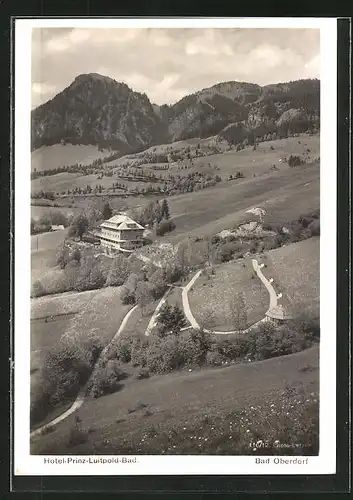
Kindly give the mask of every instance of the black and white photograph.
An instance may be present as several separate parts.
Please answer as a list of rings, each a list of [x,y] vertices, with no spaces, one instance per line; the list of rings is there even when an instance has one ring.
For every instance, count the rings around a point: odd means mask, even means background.
[[[336,153],[335,96],[336,74],[335,19],[233,19],[223,20],[136,20],[33,19],[16,21],[15,226],[16,235],[15,342],[16,358],[15,385],[22,397],[15,401],[15,474],[26,474],[301,474],[335,473],[335,391]]]

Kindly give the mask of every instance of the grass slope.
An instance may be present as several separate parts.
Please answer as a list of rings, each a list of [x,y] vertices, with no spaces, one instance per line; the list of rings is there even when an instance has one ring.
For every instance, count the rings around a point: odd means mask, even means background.
[[[60,231],[49,232],[31,236],[31,277],[32,283],[37,280],[44,280],[42,284],[49,284],[63,272],[56,266],[56,254],[58,246],[63,242],[67,234],[67,230],[58,230]]]
[[[225,183],[207,190],[172,197],[168,200],[176,229],[170,236],[163,238],[167,241],[180,241],[188,236],[209,235],[237,225],[249,218],[246,210],[259,206],[266,210],[265,222],[274,222],[283,223],[295,219],[301,214],[319,208],[320,198],[319,164],[308,164],[299,167],[276,172],[265,177],[248,178],[238,181]]]
[[[236,431],[244,438],[247,429],[251,430],[249,440],[254,439],[256,431],[261,427],[250,417],[254,409],[266,407],[266,413],[272,412],[273,419],[268,421],[266,431],[271,432],[271,426],[278,426],[278,414],[283,412],[281,405],[289,404],[289,397],[279,395],[284,391],[291,391],[300,388],[303,397],[318,393],[318,348],[314,347],[296,354],[254,363],[233,365],[226,368],[204,369],[190,373],[180,372],[132,382],[119,392],[96,400],[87,400],[78,413],[83,427],[88,433],[83,444],[70,445],[69,437],[75,422],[75,416],[71,416],[49,434],[33,438],[31,445],[31,454],[99,454],[140,453],[152,454],[171,453],[182,454],[209,453],[234,454],[236,443],[229,436],[235,437]],[[291,409],[287,416],[287,426],[295,426],[295,410]],[[235,415],[247,409],[243,428]],[[236,429],[229,425],[234,422]]]
[[[319,316],[320,286],[319,282],[320,276],[320,237],[313,237],[306,240],[269,251],[265,260],[267,267],[265,270],[266,276],[273,277],[276,291],[281,292],[295,310],[300,310],[305,311],[317,317]],[[281,298],[280,302],[285,306]]]
[[[31,323],[31,369],[32,373],[31,386],[31,399],[35,400],[40,389],[40,372],[47,353],[61,338],[70,337],[78,344],[93,335],[97,335],[101,340],[103,344],[108,344],[118,330],[123,319],[130,307],[122,305],[120,301],[120,287],[109,287],[96,291],[92,295],[85,292],[84,296],[77,297],[77,294],[66,294],[60,297],[60,303],[56,302],[56,316],[53,321],[36,320]],[[80,306],[80,310],[76,314],[70,313],[65,315],[61,313],[77,307]]]

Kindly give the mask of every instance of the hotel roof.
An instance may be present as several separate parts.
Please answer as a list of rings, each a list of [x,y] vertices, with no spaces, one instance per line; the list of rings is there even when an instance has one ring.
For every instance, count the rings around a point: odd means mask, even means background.
[[[100,227],[111,228],[122,230],[128,230],[145,229],[144,227],[126,215],[122,214],[117,214],[112,217],[108,220],[104,221],[100,226]]]

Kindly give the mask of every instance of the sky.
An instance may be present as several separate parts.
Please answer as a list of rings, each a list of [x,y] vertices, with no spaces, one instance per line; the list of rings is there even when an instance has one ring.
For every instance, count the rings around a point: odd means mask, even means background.
[[[172,104],[186,95],[220,82],[231,81],[241,81],[263,85],[305,78],[320,78],[320,33],[318,29],[244,28],[186,28],[152,28],[116,28],[112,29],[96,28],[34,28],[32,32],[32,108],[45,102],[71,84],[78,75],[84,73],[97,73],[125,83],[135,91],[146,93],[153,104]]]

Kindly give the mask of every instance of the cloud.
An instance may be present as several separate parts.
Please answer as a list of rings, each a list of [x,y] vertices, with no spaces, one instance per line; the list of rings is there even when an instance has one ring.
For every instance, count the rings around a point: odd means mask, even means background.
[[[187,94],[223,81],[240,80],[262,85],[295,79],[319,76],[319,30],[309,29],[163,29],[132,28],[102,29],[74,28],[60,29],[33,29],[32,46],[32,82],[46,86],[46,92],[33,92],[34,100],[39,103],[65,88],[81,73],[100,73],[126,83],[133,89],[147,94],[152,101],[158,104],[174,102]]]

